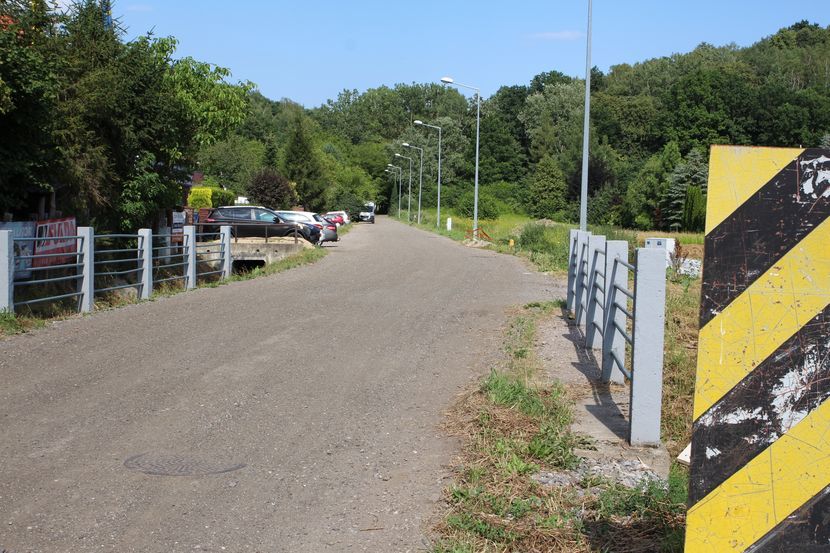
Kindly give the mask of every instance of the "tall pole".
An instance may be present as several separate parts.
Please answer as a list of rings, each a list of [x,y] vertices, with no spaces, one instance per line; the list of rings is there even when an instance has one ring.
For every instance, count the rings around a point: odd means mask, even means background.
[[[586,59],[585,100],[583,136],[582,168],[581,181],[580,210],[580,230],[584,231],[587,230],[588,175],[589,151],[590,100],[591,72],[591,49],[592,27],[592,0],[588,0],[588,27],[587,36]]]
[[[408,222],[411,221],[411,195],[412,173],[412,158],[403,155],[395,152],[395,157],[409,160],[409,179],[408,202]]]
[[[408,143],[402,143],[402,146],[408,148],[418,150],[420,155],[419,185],[418,196],[418,208],[417,223],[420,224],[421,222],[421,209],[422,187],[423,165],[423,159],[424,151],[423,149]]]
[[[478,240],[478,208],[479,186],[479,152],[480,118],[480,91],[476,88],[477,106],[476,139],[475,166],[474,200],[473,240]]]
[[[436,224],[437,228],[440,228],[440,224],[441,218],[440,214],[441,196],[441,152],[442,130],[439,126],[438,128],[439,135],[438,148],[438,179],[437,202],[437,217]]]
[[[402,181],[402,168],[398,167],[399,171],[398,176],[399,191],[398,189],[399,195],[398,217],[400,220],[401,204]]]
[[[440,81],[444,84],[449,84],[474,90],[476,93],[477,111],[476,130],[475,172],[474,195],[474,210],[473,233],[473,238],[477,240],[478,236],[478,217],[479,165],[480,111],[480,90],[475,87],[456,82],[450,77],[443,77]]]

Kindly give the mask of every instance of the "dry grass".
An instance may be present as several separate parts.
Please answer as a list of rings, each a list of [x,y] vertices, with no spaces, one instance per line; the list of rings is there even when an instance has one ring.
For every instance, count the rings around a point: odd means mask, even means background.
[[[537,321],[554,313],[556,303],[530,304],[515,315],[505,337],[504,360],[476,389],[461,396],[447,416],[446,430],[464,441],[463,451],[454,463],[454,482],[444,493],[445,514],[435,526],[437,538],[433,553],[490,552],[613,551],[626,553],[681,550],[684,517],[683,490],[685,475],[680,475],[668,489],[658,484],[633,490],[605,481],[583,482],[574,486],[548,486],[537,483],[531,476],[539,471],[558,472],[573,468],[579,462],[573,451],[581,440],[569,431],[571,420],[571,401],[560,384],[547,382],[540,374],[541,365],[533,346]]]

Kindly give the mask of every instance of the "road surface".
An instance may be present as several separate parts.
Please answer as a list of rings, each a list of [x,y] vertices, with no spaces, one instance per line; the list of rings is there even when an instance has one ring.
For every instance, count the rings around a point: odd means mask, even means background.
[[[382,217],[376,225],[358,225],[318,263],[269,277],[179,295],[55,323],[40,331],[0,340],[0,552],[133,552],[420,551],[428,548],[427,532],[457,444],[439,431],[443,409],[495,358],[508,307],[561,294],[553,281],[532,271],[518,258],[470,248]]]

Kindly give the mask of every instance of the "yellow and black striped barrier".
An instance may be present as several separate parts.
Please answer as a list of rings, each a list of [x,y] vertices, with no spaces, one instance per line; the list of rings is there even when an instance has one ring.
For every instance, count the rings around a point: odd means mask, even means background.
[[[830,551],[830,318],[830,151],[815,149],[760,148],[714,146],[710,158],[705,247],[692,448],[689,508],[685,548],[687,552],[778,551],[797,552]]]

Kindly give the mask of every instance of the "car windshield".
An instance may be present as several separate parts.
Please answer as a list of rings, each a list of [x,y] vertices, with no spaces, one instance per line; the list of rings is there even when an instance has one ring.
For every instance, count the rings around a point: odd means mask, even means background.
[[[373,213],[374,209],[374,207],[368,206],[364,206],[362,210],[362,212],[369,213]]]

